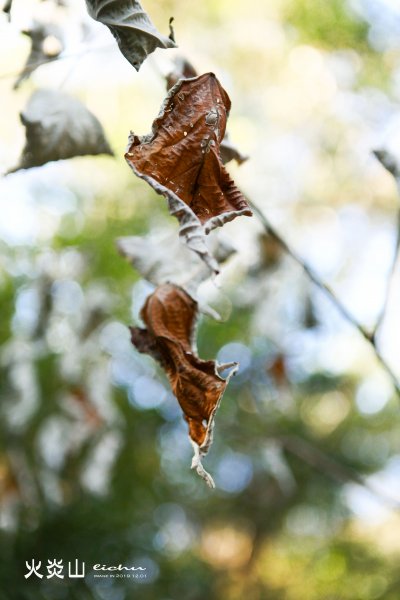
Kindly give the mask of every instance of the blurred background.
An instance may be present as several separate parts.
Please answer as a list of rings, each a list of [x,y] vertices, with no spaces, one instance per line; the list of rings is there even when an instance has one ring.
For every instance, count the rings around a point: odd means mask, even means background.
[[[101,122],[115,156],[78,157],[3,176],[0,181],[0,429],[0,599],[201,600],[205,598],[233,600],[397,600],[400,596],[400,473],[399,398],[370,345],[268,234],[255,216],[228,223],[220,234],[237,249],[216,282],[203,284],[201,296],[223,316],[223,323],[201,316],[197,346],[202,359],[238,360],[242,368],[230,384],[217,414],[214,445],[204,462],[218,486],[212,491],[190,469],[191,451],[186,425],[166,378],[151,358],[138,354],[130,344],[127,326],[137,322],[140,308],[153,286],[116,251],[115,238],[128,235],[173,234],[178,229],[163,200],[131,172],[123,158],[129,130],[146,135],[165,95],[165,77],[179,55],[190,60],[199,73],[214,71],[232,98],[228,128],[231,140],[249,159],[239,167],[234,161],[227,166],[239,187],[264,213],[296,251],[333,290],[355,320],[371,331],[380,319],[376,343],[387,364],[400,377],[400,265],[396,264],[389,295],[386,288],[396,253],[398,198],[395,182],[371,153],[382,146],[400,158],[400,9],[397,0],[207,0],[196,2],[146,0],[144,7],[161,33],[168,35],[168,19],[173,15],[178,50],[156,50],[136,73],[118,49],[108,29],[88,17],[84,0],[14,0],[10,19],[0,14],[0,167],[3,174],[18,163],[26,135],[18,116],[33,91],[43,87],[65,92],[82,101]],[[63,37],[49,40],[59,59],[39,67],[13,90],[30,50],[30,40],[21,33],[35,21],[59,26]],[[70,560],[87,563],[85,579],[24,578],[26,561]],[[94,579],[90,564],[145,566],[146,579]]]

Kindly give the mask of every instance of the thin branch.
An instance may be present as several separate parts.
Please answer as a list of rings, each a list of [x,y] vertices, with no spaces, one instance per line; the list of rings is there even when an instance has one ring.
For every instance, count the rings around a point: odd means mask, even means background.
[[[381,310],[377,319],[373,333],[374,339],[381,326],[385,316],[389,300],[393,278],[398,260],[400,251],[400,210],[398,210],[397,220],[396,244],[390,271],[387,280],[384,301]],[[373,153],[382,166],[391,174],[395,181],[399,197],[400,197],[400,168],[394,156],[385,150],[374,150]]]
[[[41,61],[38,61],[29,65],[29,68],[33,70],[43,65],[49,64],[61,60],[80,57],[93,51],[108,49],[116,45],[112,43],[108,43],[97,46],[88,47],[76,52],[70,53],[63,53],[59,55],[54,57],[50,57]],[[9,78],[13,78],[17,76],[21,73],[21,70],[0,74],[0,80]]]
[[[360,486],[366,489],[381,500],[391,508],[400,509],[400,501],[380,490],[351,468],[339,462],[319,449],[309,442],[298,436],[294,435],[279,435],[273,438],[284,447],[289,452],[296,456],[309,465],[334,480],[340,483],[346,483],[350,482]]]
[[[389,301],[391,289],[396,268],[399,257],[400,247],[400,210],[397,216],[397,237],[396,242],[395,249],[392,262],[388,276],[386,286],[384,300],[382,307],[377,319],[373,332],[373,337],[376,337],[377,333],[380,328],[385,317]]]
[[[344,305],[329,286],[320,278],[289,245],[278,232],[258,207],[252,202],[247,199],[248,203],[263,225],[266,231],[303,270],[308,277],[328,298],[345,320],[353,326],[364,338],[369,343],[373,350],[377,359],[390,378],[397,395],[400,400],[400,383],[396,375],[383,357],[377,346],[374,334],[366,329],[362,324],[360,324]]]

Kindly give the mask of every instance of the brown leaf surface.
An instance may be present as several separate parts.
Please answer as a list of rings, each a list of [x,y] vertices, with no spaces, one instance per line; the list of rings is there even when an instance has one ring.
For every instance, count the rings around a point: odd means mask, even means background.
[[[147,300],[142,310],[141,315],[147,329],[131,327],[132,342],[139,351],[149,354],[159,362],[167,374],[172,389],[182,409],[189,428],[189,434],[195,453],[192,465],[211,487],[215,487],[212,478],[204,469],[201,463],[201,456],[205,455],[211,445],[215,414],[230,377],[237,369],[236,363],[228,365],[217,365],[215,361],[206,361],[199,358],[195,348],[194,335],[197,316],[197,304],[183,289],[171,284],[163,284],[157,288]],[[223,379],[218,373],[227,367],[233,367],[227,379]]]
[[[212,72],[194,78],[179,81],[170,91],[165,100],[158,118],[154,121],[151,134],[141,137],[132,134],[125,157],[135,174],[147,181],[158,193],[168,198],[171,214],[176,214],[181,226],[181,235],[189,246],[201,255],[213,270],[217,270],[211,260],[202,235],[241,215],[252,216],[251,211],[243,195],[236,186],[223,165],[220,153],[220,146],[225,134],[226,123],[231,104],[228,95]]]
[[[167,90],[177,83],[179,79],[185,79],[197,77],[197,72],[191,63],[185,57],[177,57],[175,60],[175,69],[166,75],[166,82]],[[248,157],[241,153],[237,147],[232,143],[227,130],[220,144],[220,152],[222,161],[224,165],[233,160],[234,160],[240,165],[248,159]]]

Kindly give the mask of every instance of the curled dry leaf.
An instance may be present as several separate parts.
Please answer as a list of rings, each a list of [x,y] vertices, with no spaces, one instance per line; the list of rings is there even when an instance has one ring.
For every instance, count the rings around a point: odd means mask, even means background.
[[[157,48],[173,48],[177,46],[171,37],[166,37],[159,33],[138,1],[134,0],[86,0],[87,9],[91,17],[107,26],[115,38],[122,54],[137,71],[149,54]],[[173,35],[170,21],[171,36]]]
[[[192,64],[185,58],[180,57],[175,58],[175,68],[166,77],[167,91],[180,80],[178,79],[186,79],[196,77],[197,73]],[[223,164],[226,164],[232,160],[236,160],[239,165],[246,161],[248,157],[242,154],[231,141],[228,132],[226,131],[225,135],[220,145],[220,153]]]
[[[166,87],[168,92],[180,79],[194,78],[198,75],[195,69],[191,63],[187,59],[183,57],[176,57],[174,63],[174,69],[170,73],[166,75]]]
[[[29,37],[31,41],[31,49],[25,65],[22,71],[18,77],[14,85],[14,89],[17,89],[24,80],[30,77],[33,71],[44,63],[53,61],[64,49],[64,43],[61,29],[55,25],[49,24],[43,24],[35,22],[31,30],[23,31],[23,34]]]
[[[97,118],[78,100],[64,93],[52,90],[41,89],[34,92],[30,98],[26,107],[20,115],[21,121],[26,128],[26,143],[18,166],[8,172],[42,165],[48,162],[85,155],[113,154],[105,137],[103,129]]]
[[[226,122],[231,105],[229,97],[213,73],[207,73],[198,77],[179,81],[169,92],[153,125],[151,134],[141,137],[131,134],[125,158],[135,174],[149,183],[156,192],[167,197],[170,213],[176,215],[180,224],[180,234],[187,245],[201,256],[213,271],[218,272],[218,266],[209,252],[205,242],[205,234],[240,215],[253,215],[248,204],[222,164],[220,153],[220,144],[225,134]]]
[[[194,449],[192,466],[210,487],[214,487],[213,479],[204,469],[201,460],[208,451],[212,442],[215,415],[230,377],[237,371],[237,364],[219,365],[213,360],[206,361],[199,358],[196,351],[194,337],[197,314],[197,303],[183,289],[171,284],[165,284],[158,287],[147,300],[141,313],[146,329],[131,327],[132,344],[141,352],[149,354],[160,363],[167,375],[174,393],[181,407],[189,428],[189,436]],[[226,380],[219,373],[228,368],[232,368]]]

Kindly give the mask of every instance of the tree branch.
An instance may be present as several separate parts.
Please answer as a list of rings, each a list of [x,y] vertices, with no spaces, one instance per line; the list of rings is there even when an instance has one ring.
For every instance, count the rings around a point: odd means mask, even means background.
[[[400,399],[400,383],[396,375],[383,357],[376,343],[376,339],[374,333],[369,331],[361,324],[357,321],[331,289],[293,249],[289,245],[278,232],[259,208],[247,198],[248,204],[257,216],[267,232],[282,248],[303,270],[308,277],[328,298],[345,320],[349,323],[359,332],[372,348],[378,361],[391,380],[394,388],[399,399]]]
[[[397,219],[397,224],[396,241],[392,264],[388,275],[384,300],[381,310],[376,322],[373,334],[374,338],[376,336],[385,316],[389,300],[392,282],[400,252],[400,211],[398,208]],[[395,157],[387,151],[382,149],[372,151],[374,155],[384,168],[391,174],[395,181],[399,198],[400,198],[400,169]]]
[[[62,53],[56,56],[47,58],[47,59],[35,62],[30,64],[29,68],[35,69],[41,66],[56,62],[62,60],[81,57],[89,53],[94,52],[100,50],[110,49],[115,47],[115,43],[108,43],[106,44],[102,44],[98,46],[93,45],[82,49],[75,52],[67,53]],[[10,78],[17,76],[21,73],[21,68],[17,71],[13,71],[0,74],[0,80]]]
[[[345,483],[350,482],[361,486],[366,489],[380,499],[391,508],[400,509],[400,501],[393,497],[376,488],[362,476],[348,466],[344,465],[331,457],[309,442],[298,436],[294,435],[279,435],[273,438],[284,448],[289,452],[299,458],[304,462],[336,481],[340,483]]]

